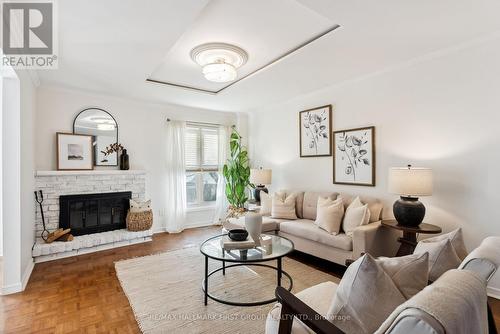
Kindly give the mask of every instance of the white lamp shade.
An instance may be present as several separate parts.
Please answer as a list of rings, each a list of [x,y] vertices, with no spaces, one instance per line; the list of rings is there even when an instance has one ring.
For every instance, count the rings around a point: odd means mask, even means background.
[[[415,197],[422,196],[428,196],[432,195],[433,187],[433,178],[432,169],[428,168],[400,167],[393,167],[395,168],[390,168],[389,173],[388,189],[390,193],[406,196],[411,196]]]
[[[271,184],[272,176],[272,170],[270,169],[251,169],[250,174],[250,182],[256,185],[262,185]]]

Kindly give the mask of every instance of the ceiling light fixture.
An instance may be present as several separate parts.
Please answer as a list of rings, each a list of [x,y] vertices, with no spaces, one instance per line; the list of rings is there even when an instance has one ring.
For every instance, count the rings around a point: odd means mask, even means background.
[[[220,83],[234,81],[237,77],[237,69],[245,64],[248,59],[248,55],[246,51],[236,46],[225,43],[207,43],[198,46],[191,50],[190,55],[193,61],[202,67],[202,72],[205,78],[210,81]]]

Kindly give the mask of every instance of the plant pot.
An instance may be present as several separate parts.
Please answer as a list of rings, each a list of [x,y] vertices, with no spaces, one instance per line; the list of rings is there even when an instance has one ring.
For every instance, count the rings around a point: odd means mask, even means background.
[[[245,219],[245,227],[249,234],[252,238],[256,244],[256,246],[260,246],[260,238],[262,231],[262,215],[257,213],[251,213],[251,212],[246,214]]]
[[[226,219],[233,218],[239,218],[243,216],[245,214],[246,210],[245,208],[239,208],[231,206],[229,206]]]

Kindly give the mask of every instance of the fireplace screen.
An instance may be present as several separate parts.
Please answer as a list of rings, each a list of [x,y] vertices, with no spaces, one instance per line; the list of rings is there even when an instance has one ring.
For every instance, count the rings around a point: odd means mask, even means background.
[[[87,194],[77,195],[68,195],[60,196],[60,228],[70,228],[73,235],[81,235],[108,231],[126,228],[126,215],[129,208],[129,201],[132,195],[132,192],[116,192],[112,193]]]

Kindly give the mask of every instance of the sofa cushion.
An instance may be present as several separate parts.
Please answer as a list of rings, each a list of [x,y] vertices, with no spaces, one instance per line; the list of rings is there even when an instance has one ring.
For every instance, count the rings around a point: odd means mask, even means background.
[[[448,270],[458,268],[461,262],[452,244],[450,239],[446,239],[435,241],[429,241],[424,239],[418,243],[414,251],[414,254],[418,254],[429,253],[429,281],[435,281]]]
[[[332,192],[308,192],[310,191],[304,193],[303,208],[303,218],[305,219],[316,220],[317,210],[317,203],[319,197],[327,197],[333,200],[337,199],[338,193]]]
[[[279,219],[288,219],[293,220],[297,219],[295,207],[296,206],[295,199],[295,195],[292,194],[288,195],[283,192],[276,192],[272,197],[272,204],[271,217]]]
[[[273,232],[280,229],[278,223],[279,225],[280,220],[270,218],[269,216],[263,216],[262,228],[262,232]],[[228,219],[223,223],[223,227],[227,230],[236,229],[241,229],[241,228],[245,229],[245,216],[238,218],[232,218]]]
[[[303,209],[304,193],[303,191],[291,190],[280,190],[280,192],[284,192],[287,196],[291,195],[295,196],[296,200],[296,204],[295,206],[296,210],[296,214],[298,218],[303,218]]]
[[[461,228],[457,228],[451,232],[422,240],[422,242],[432,242],[444,240],[449,239],[456,253],[460,260],[464,260],[468,254],[465,245]]]
[[[387,257],[380,257],[376,259],[377,263],[382,266],[385,271],[391,278],[405,298],[408,299],[412,297],[422,290],[428,283],[428,275],[429,257],[427,253],[422,254],[416,254],[405,256],[391,258]]]
[[[426,283],[427,254],[420,257],[416,255],[389,259],[389,258],[376,260],[368,254],[366,254],[349,266],[340,282],[328,313],[327,318],[343,331],[347,333],[362,333],[366,334],[373,333],[398,306],[407,300],[403,291],[410,296],[425,287]],[[391,263],[383,265],[387,260]]]
[[[381,218],[383,207],[383,203],[379,199],[371,197],[363,196],[358,197],[362,203],[367,204],[370,212],[370,217],[369,222],[376,222],[382,219]],[[344,200],[345,206],[348,207],[351,203],[358,196],[352,196],[348,194],[342,193],[341,195]]]
[[[358,227],[362,225],[365,225],[369,223],[370,213],[367,204],[362,204],[358,196],[346,209],[342,225],[342,228],[346,235],[351,236],[353,235],[353,231]]]
[[[323,229],[331,234],[335,235],[339,234],[341,226],[344,213],[344,207],[343,202],[341,196],[335,200],[328,198],[319,197],[318,200],[317,217],[314,223],[319,227]]]
[[[348,251],[352,251],[353,248],[352,243],[352,238],[342,233],[337,235],[333,235],[315,225],[313,220],[306,219],[298,219],[300,220],[282,222],[279,227],[282,232],[306,239],[314,241],[333,247]]]

